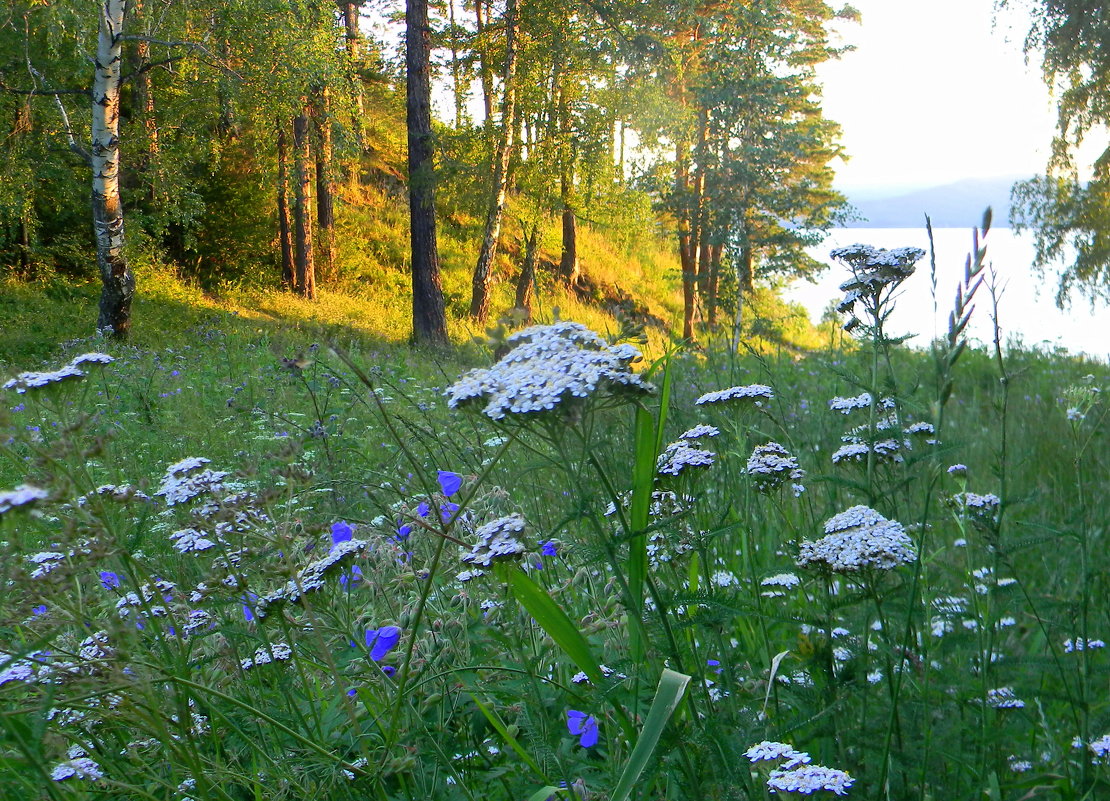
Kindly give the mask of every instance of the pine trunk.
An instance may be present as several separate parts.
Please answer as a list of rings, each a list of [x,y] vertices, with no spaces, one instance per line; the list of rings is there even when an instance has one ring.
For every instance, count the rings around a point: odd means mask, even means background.
[[[427,0],[406,0],[407,133],[408,144],[409,192],[413,327],[413,341],[420,344],[442,345],[448,343],[443,295],[440,281],[434,198],[434,158],[431,116],[430,35]]]
[[[689,161],[686,148],[679,144],[676,154],[676,168],[674,193],[676,200],[677,231],[683,288],[683,339],[689,342],[694,342],[694,324],[696,269],[696,259],[691,228],[691,211],[688,198],[689,192]]]
[[[560,198],[562,206],[562,238],[560,268],[560,273],[569,286],[576,287],[580,279],[580,265],[578,256],[576,218],[574,207],[574,174],[575,160],[569,109],[564,92],[559,91],[557,106],[558,110],[560,143],[559,148],[561,166],[560,175]]]
[[[532,319],[532,300],[536,269],[538,261],[538,246],[540,226],[537,222],[532,228],[528,236],[525,249],[525,256],[516,290],[516,308],[524,311],[524,324],[530,324]]]
[[[481,247],[472,282],[471,317],[483,324],[488,317],[493,263],[496,255],[499,235],[507,195],[509,166],[513,148],[516,125],[515,111],[516,103],[516,91],[517,31],[519,23],[516,0],[508,0],[506,11],[506,57],[503,78],[504,96],[501,120],[501,135],[494,161],[493,192],[487,215]]]
[[[92,99],[92,124],[91,129],[92,207],[97,258],[102,284],[97,327],[102,331],[109,330],[114,337],[127,338],[131,327],[131,309],[135,288],[135,278],[128,266],[123,252],[124,240],[124,217],[120,186],[119,122],[122,44],[126,0],[104,0],[98,7],[100,15]]]
[[[288,144],[284,125],[279,125],[277,136],[277,158],[278,164],[277,197],[281,259],[281,275],[283,287],[291,291],[296,288],[294,265],[294,253],[288,196]]]
[[[302,296],[313,301],[316,297],[311,205],[312,170],[311,165],[311,145],[309,133],[309,119],[305,111],[294,118],[293,127],[294,151],[294,217],[296,286]]]
[[[317,134],[316,165],[316,202],[319,246],[322,274],[326,282],[336,280],[335,248],[334,183],[332,179],[333,161],[333,148],[332,127],[329,92],[325,86],[317,96],[315,119]]]

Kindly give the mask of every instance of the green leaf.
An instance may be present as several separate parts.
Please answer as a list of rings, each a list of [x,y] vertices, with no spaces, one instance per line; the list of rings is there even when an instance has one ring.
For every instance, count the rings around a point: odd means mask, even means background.
[[[518,569],[506,570],[508,582],[516,599],[563,651],[589,678],[596,685],[603,683],[603,676],[598,663],[594,658],[588,643],[577,627],[546,591],[537,585],[524,573]]]
[[[553,795],[566,792],[565,788],[561,788],[553,786],[547,786],[538,790],[530,796],[529,795],[528,801],[544,801]]]
[[[662,732],[681,699],[689,682],[692,677],[665,668],[662,673],[655,697],[645,720],[643,728],[617,785],[610,797],[610,801],[625,801],[652,757]]]

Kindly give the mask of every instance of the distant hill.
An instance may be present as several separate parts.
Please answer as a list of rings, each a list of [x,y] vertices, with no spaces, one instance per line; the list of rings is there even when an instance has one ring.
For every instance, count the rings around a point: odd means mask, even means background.
[[[848,224],[848,228],[895,228],[920,227],[924,222],[924,215],[928,213],[934,227],[969,227],[978,224],[986,207],[992,206],[994,227],[1007,227],[1009,223],[1009,202],[1011,185],[1016,181],[1023,180],[1022,176],[966,179],[954,183],[887,197],[860,199],[849,198],[862,219]]]

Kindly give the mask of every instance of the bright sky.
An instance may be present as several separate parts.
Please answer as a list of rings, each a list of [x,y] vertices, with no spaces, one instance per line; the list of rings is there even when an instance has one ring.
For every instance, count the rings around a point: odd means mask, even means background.
[[[838,168],[838,186],[848,191],[910,188],[943,184],[969,177],[1024,176],[1044,171],[1055,124],[1054,104],[1041,78],[1036,54],[1027,67],[1021,48],[1029,20],[1021,11],[1006,11],[995,17],[992,0],[853,0],[863,16],[862,25],[840,24],[843,40],[858,47],[839,61],[823,66],[826,116],[840,123],[850,162]]]

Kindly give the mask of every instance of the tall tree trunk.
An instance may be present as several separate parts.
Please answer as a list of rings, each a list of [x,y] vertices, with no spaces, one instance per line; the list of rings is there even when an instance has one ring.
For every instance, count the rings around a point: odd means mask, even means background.
[[[314,115],[317,133],[316,164],[316,200],[318,231],[318,240],[322,272],[325,281],[332,281],[336,279],[335,248],[334,183],[332,179],[333,165],[333,146],[330,96],[328,90],[325,86],[317,95]]]
[[[316,297],[311,205],[311,185],[312,181],[311,148],[308,113],[306,109],[293,120],[294,158],[295,173],[294,180],[294,193],[296,285],[302,296],[313,301]]]
[[[343,20],[347,53],[350,65],[353,70],[358,70],[361,55],[360,51],[361,35],[359,24],[359,14],[363,0],[338,0]],[[358,122],[360,126],[365,111],[363,89],[361,78],[355,75],[352,82],[357,110]]]
[[[406,0],[406,96],[409,181],[409,193],[413,326],[413,339],[415,343],[438,345],[448,343],[443,295],[440,281],[434,200],[434,157],[431,118],[430,37],[427,0]]]
[[[452,89],[454,97],[455,129],[462,129],[465,114],[466,91],[462,81],[462,69],[459,54],[459,48],[458,27],[456,22],[455,5],[455,0],[448,0],[448,4],[450,31],[449,43],[451,58]]]
[[[676,200],[677,231],[683,288],[683,339],[694,342],[694,324],[696,265],[696,256],[693,245],[691,226],[691,212],[689,198],[689,159],[686,146],[680,143],[676,148],[676,167],[674,192]]]
[[[525,312],[524,324],[530,324],[532,319],[532,300],[536,269],[538,261],[538,246],[540,225],[537,221],[532,227],[527,237],[524,260],[516,289],[516,308],[521,309]]]
[[[704,302],[707,293],[708,265],[709,255],[707,237],[707,212],[706,195],[708,162],[708,111],[701,107],[698,112],[698,125],[695,155],[696,167],[694,181],[694,194],[691,227],[691,248],[697,260],[697,280],[698,298]]]
[[[482,90],[484,113],[484,122],[491,123],[493,115],[493,88],[492,71],[489,65],[488,48],[484,36],[487,20],[483,18],[483,0],[473,0],[475,12],[479,74]]]
[[[360,53],[360,45],[361,33],[359,27],[359,13],[363,0],[338,0],[343,20],[345,35],[345,40],[348,56],[352,63],[357,63]]]
[[[753,255],[751,247],[746,235],[743,233],[739,253],[736,265],[737,277],[737,292],[736,311],[733,324],[733,350],[738,349],[742,334],[743,308],[746,298],[751,292],[754,284]]]
[[[560,267],[560,273],[569,286],[576,287],[580,279],[580,267],[577,246],[576,216],[574,209],[574,175],[575,149],[573,143],[569,109],[564,92],[560,90],[558,94],[558,100],[560,171],[560,199],[562,206],[562,237]]]
[[[132,83],[133,88],[134,112],[142,122],[146,141],[144,150],[136,152],[133,169],[135,174],[146,177],[149,182],[148,189],[148,198],[155,199],[158,193],[155,176],[150,169],[158,154],[160,147],[151,74],[145,67],[150,62],[150,42],[143,40],[136,40],[131,55],[130,69],[134,76]],[[143,24],[145,11],[144,3],[140,0],[133,4],[134,24]]]
[[[281,261],[281,276],[283,286],[290,291],[296,288],[293,242],[288,200],[288,145],[285,125],[279,124],[277,136],[277,158],[278,162],[277,199]]]
[[[715,242],[711,247],[708,289],[708,323],[711,330],[715,330],[717,323],[717,310],[720,270],[721,261],[723,250],[723,243]]]
[[[487,215],[481,247],[473,278],[470,314],[479,322],[486,322],[489,310],[489,299],[493,262],[496,254],[502,218],[507,196],[509,166],[512,154],[515,130],[517,38],[519,19],[517,11],[517,0],[508,0],[506,11],[506,56],[503,78],[504,96],[501,119],[501,134],[494,160],[493,191]]]
[[[99,305],[98,330],[110,330],[113,337],[126,338],[131,329],[131,309],[135,288],[135,278],[128,266],[123,252],[124,240],[124,217],[120,186],[119,122],[122,36],[124,32],[125,0],[105,0],[97,5],[100,16],[93,88],[90,162],[92,174],[92,206],[98,268],[102,279],[102,291]]]

